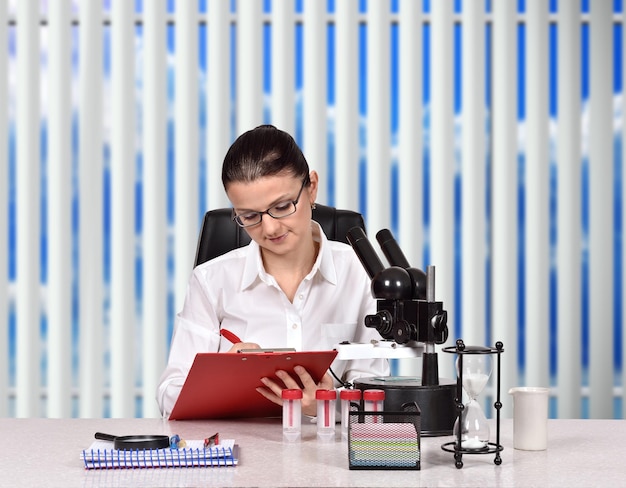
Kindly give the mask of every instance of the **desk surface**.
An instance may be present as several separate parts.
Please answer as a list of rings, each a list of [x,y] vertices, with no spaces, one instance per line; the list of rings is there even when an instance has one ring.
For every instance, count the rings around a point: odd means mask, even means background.
[[[501,428],[502,464],[497,466],[493,463],[494,455],[463,455],[464,467],[458,470],[454,465],[453,454],[442,450],[441,445],[451,437],[422,438],[422,462],[420,471],[357,471],[348,469],[347,442],[340,439],[339,430],[335,443],[317,443],[314,425],[304,425],[302,440],[296,444],[283,442],[280,419],[250,419],[234,421],[166,421],[157,419],[0,419],[0,430],[5,448],[0,459],[0,486],[94,486],[323,486],[454,486],[511,487],[546,486],[555,487],[626,486],[622,448],[626,432],[626,422],[622,420],[549,420],[549,450],[538,452],[519,451],[512,448],[512,420],[503,420]],[[141,434],[178,434],[185,439],[201,439],[218,431],[223,438],[234,438],[240,446],[240,464],[236,467],[85,470],[80,459],[80,452],[91,444],[96,430],[118,435]],[[495,427],[491,433],[495,441]]]

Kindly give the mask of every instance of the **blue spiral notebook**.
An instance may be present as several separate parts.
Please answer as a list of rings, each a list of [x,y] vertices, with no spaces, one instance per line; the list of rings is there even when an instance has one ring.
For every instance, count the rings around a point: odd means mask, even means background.
[[[205,448],[203,440],[188,440],[186,447],[178,448],[119,450],[111,448],[111,442],[103,441],[94,441],[90,447],[82,451],[81,458],[86,469],[146,468],[177,467],[221,467],[236,466],[238,462],[239,446],[232,440],[225,439],[221,441],[219,445]]]

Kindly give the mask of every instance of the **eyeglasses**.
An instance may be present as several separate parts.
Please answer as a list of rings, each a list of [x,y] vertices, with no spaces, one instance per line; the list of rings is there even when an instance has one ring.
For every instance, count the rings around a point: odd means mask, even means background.
[[[281,219],[290,216],[296,212],[298,203],[302,192],[309,179],[308,175],[303,181],[298,194],[295,200],[284,201],[276,204],[264,211],[258,211],[248,212],[237,215],[233,215],[233,220],[241,227],[250,227],[261,223],[263,215],[266,214],[275,219]]]

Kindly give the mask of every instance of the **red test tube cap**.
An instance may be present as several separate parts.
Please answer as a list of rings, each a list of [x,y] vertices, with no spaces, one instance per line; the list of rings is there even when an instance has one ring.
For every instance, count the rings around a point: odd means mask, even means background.
[[[336,390],[332,389],[333,390],[319,389],[317,390],[316,391],[316,399],[319,400],[336,400],[337,396],[336,394]]]
[[[281,394],[282,398],[283,399],[294,400],[303,398],[303,395],[302,390],[298,389],[283,389]]]
[[[364,391],[363,392],[363,399],[366,400],[371,401],[375,401],[384,400],[385,398],[385,392],[384,390],[376,389],[369,389]]]
[[[361,398],[361,390],[355,389],[346,389],[340,391],[340,399],[343,400],[360,400]]]

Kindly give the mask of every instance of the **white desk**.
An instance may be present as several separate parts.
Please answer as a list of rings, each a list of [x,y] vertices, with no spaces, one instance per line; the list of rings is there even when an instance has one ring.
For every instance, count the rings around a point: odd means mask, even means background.
[[[422,438],[422,462],[420,471],[357,471],[348,469],[347,444],[338,434],[336,442],[322,445],[316,441],[314,425],[304,425],[301,443],[293,444],[283,442],[280,419],[256,419],[232,421],[165,421],[153,419],[0,419],[0,433],[5,447],[0,458],[0,486],[92,487],[105,486],[340,486],[404,486],[557,487],[626,486],[626,470],[624,466],[624,440],[626,436],[626,420],[549,420],[549,447],[547,451],[535,452],[516,451],[512,447],[512,420],[503,420],[501,428],[502,464],[496,467],[493,455],[463,455],[464,467],[458,470],[454,465],[453,454],[442,450],[440,446],[451,437]],[[184,439],[202,439],[218,431],[223,438],[234,438],[240,446],[240,461],[238,467],[85,470],[79,453],[91,444],[96,430],[119,435],[142,434],[178,434]],[[491,435],[495,442],[495,427]]]

